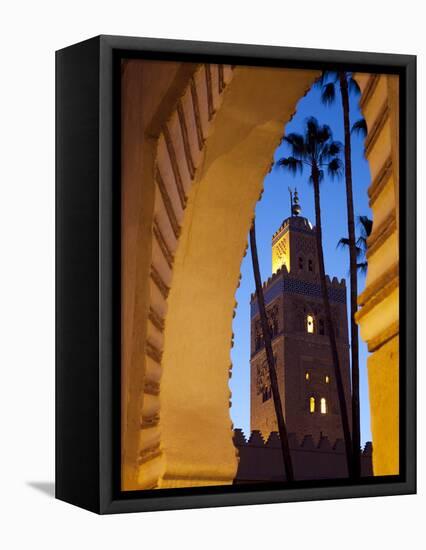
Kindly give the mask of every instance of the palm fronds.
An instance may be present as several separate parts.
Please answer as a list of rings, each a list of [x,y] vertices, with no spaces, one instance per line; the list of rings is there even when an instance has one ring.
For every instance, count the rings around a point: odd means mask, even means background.
[[[334,103],[336,96],[335,84],[332,82],[330,82],[324,85],[323,86],[321,92],[321,100],[325,105],[329,105]]]
[[[365,118],[361,118],[352,125],[351,134],[360,135],[365,138],[367,135],[368,131],[367,124]]]
[[[367,272],[368,262],[366,258],[367,246],[367,240],[371,233],[373,224],[372,220],[364,215],[362,215],[357,218],[358,222],[358,226],[360,229],[360,235],[356,242],[356,254],[357,258],[363,261],[357,262],[357,270],[364,274]],[[344,248],[349,247],[350,243],[349,239],[346,237],[342,237],[338,242],[336,248]]]

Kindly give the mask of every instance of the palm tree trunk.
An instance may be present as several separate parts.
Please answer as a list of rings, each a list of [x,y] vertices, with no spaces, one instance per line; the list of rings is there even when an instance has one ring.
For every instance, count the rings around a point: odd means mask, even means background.
[[[277,421],[281,445],[283,460],[287,481],[292,483],[294,476],[288,440],[287,430],[285,423],[276,372],[271,340],[271,336],[266,311],[261,280],[257,251],[255,227],[255,221],[253,220],[250,232],[250,242],[253,268],[256,290],[256,294],[259,311],[268,367],[272,393]]]
[[[360,451],[360,413],[359,390],[359,356],[358,333],[358,326],[355,320],[355,316],[358,308],[357,301],[358,294],[357,275],[357,256],[355,236],[354,209],[352,179],[351,156],[351,144],[349,110],[349,99],[347,75],[345,72],[340,72],[339,76],[340,88],[342,100],[344,124],[344,139],[345,171],[348,227],[350,270],[350,319],[351,341],[351,366],[352,388],[352,439],[353,443],[352,472],[354,477],[358,479],[361,474]]]
[[[319,172],[318,167],[314,165],[312,168],[312,178],[314,190],[316,225],[316,238],[321,288],[330,343],[340,408],[341,417],[349,477],[352,477],[352,445],[347,406],[341,372],[333,320],[332,319],[331,311],[326,280],[323,250],[322,245],[322,231],[319,182]]]

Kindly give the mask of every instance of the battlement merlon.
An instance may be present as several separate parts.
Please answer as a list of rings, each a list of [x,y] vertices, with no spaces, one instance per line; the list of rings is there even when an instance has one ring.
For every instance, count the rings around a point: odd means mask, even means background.
[[[279,270],[270,277],[261,285],[264,292],[266,304],[271,300],[267,299],[266,295],[279,279],[283,279],[283,291],[291,287],[292,281],[298,280],[292,278],[285,265],[283,265]],[[331,278],[326,274],[326,280],[327,288],[333,292],[329,292],[329,297],[331,301],[337,301],[341,303],[346,303],[346,281],[343,277],[340,281],[335,277]],[[320,291],[320,284],[316,282],[304,281],[301,288],[295,292],[304,294],[303,289],[305,289],[307,294],[314,292],[315,295],[321,296]],[[257,303],[256,291],[250,294],[250,302],[252,305]]]
[[[281,267],[265,281],[262,284],[262,289],[265,290],[274,282],[278,279],[282,277],[289,277],[289,272],[286,265],[284,265]],[[256,292],[252,292],[250,296],[251,302],[255,300],[256,300]]]
[[[329,286],[333,288],[346,288],[346,282],[345,278],[343,278],[339,281],[334,275],[331,280],[330,275],[326,275],[326,280],[327,286]]]
[[[312,436],[308,434],[303,437],[302,441],[298,441],[296,434],[290,432],[288,436],[290,448],[296,450],[312,450],[326,452],[345,453],[344,441],[339,437],[332,443],[327,436],[322,436],[316,442]],[[241,429],[235,429],[233,438],[234,444],[239,447],[274,448],[281,448],[279,433],[274,431],[270,433],[269,437],[265,440],[259,430],[253,430],[247,439]],[[373,451],[372,442],[367,441],[362,450],[362,456],[371,456]]]

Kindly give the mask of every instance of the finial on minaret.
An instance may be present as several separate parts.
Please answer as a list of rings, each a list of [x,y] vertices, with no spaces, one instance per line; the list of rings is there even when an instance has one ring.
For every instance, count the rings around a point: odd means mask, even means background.
[[[298,195],[297,189],[296,187],[293,194],[290,189],[291,201],[291,212],[292,216],[297,216],[301,213],[301,208]]]

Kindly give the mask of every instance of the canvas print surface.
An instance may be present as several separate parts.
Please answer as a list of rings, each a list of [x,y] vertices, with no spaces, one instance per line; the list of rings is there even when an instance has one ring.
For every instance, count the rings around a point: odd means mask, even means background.
[[[126,491],[232,485],[274,484],[281,486],[348,479],[351,483],[399,474],[399,85],[396,75],[183,62],[127,59],[121,65],[121,489]]]

